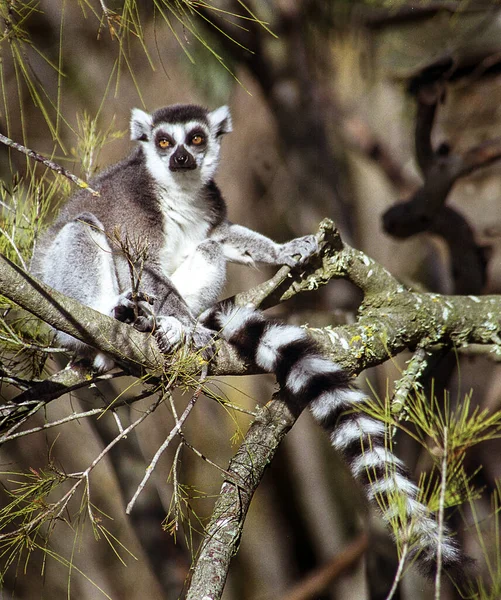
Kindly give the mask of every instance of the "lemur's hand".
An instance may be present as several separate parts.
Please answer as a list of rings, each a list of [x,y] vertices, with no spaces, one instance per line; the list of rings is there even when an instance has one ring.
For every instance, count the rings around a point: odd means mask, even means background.
[[[190,344],[195,352],[200,350],[205,359],[209,359],[214,354],[214,342],[215,332],[199,324],[189,325],[185,325],[176,318],[169,316],[159,316],[156,320],[156,327],[154,334],[161,352],[168,353],[174,350],[181,344]]]
[[[154,321],[153,304],[155,300],[153,296],[140,292],[134,294],[132,290],[128,290],[118,296],[115,306],[111,311],[111,315],[118,320],[128,324],[132,324],[141,331],[152,331],[154,326]]]
[[[278,263],[293,267],[306,263],[310,258],[312,256],[318,252],[319,248],[317,240],[314,235],[309,235],[294,239],[281,245],[277,260]]]

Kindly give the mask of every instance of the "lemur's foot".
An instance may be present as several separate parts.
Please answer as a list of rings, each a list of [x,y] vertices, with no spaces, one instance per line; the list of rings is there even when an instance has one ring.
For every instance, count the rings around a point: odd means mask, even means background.
[[[307,262],[311,257],[319,251],[319,246],[315,235],[309,235],[294,239],[282,244],[278,257],[278,262],[291,267],[300,266]]]
[[[200,351],[205,359],[210,359],[214,353],[214,340],[215,332],[206,328],[198,323],[193,326],[191,325],[187,326],[180,322],[177,318],[169,316],[159,316],[156,321],[156,328],[154,332],[160,350],[164,353],[168,353],[174,350],[181,344],[187,344],[191,345],[194,351]]]
[[[128,324],[132,324],[141,331],[152,331],[154,326],[154,320],[153,305],[155,298],[152,296],[142,292],[138,292],[134,294],[131,289],[119,295],[115,306],[111,312],[112,316],[120,321]],[[147,322],[149,328],[143,329],[146,325]]]

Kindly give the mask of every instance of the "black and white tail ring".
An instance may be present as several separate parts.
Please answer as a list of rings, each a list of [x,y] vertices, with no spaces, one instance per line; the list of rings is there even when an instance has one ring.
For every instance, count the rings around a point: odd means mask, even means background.
[[[418,488],[409,478],[404,464],[389,450],[385,441],[385,425],[359,408],[368,399],[350,384],[350,379],[340,366],[323,356],[318,346],[301,328],[270,320],[254,309],[221,303],[202,315],[203,324],[219,333],[220,337],[230,343],[247,363],[252,364],[269,373],[274,373],[281,388],[285,390],[293,408],[300,411],[308,406],[315,418],[329,434],[332,445],[344,456],[354,477],[363,485],[367,496],[377,507],[387,523],[398,518],[399,539],[413,541],[408,557],[415,557],[422,570],[431,575],[436,571],[437,555],[440,546],[442,567],[456,578],[464,566],[462,553],[446,528],[440,531],[434,516],[418,499]],[[397,496],[402,499],[396,505],[395,500]]]

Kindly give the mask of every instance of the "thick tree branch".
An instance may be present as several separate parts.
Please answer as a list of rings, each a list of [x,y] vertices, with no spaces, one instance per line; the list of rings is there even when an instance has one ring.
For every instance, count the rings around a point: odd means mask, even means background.
[[[262,478],[266,468],[273,458],[280,443],[294,423],[298,415],[292,413],[285,398],[278,394],[259,413],[256,419],[251,425],[242,444],[231,461],[228,470],[234,480],[224,482],[214,508],[211,520],[206,530],[203,542],[192,574],[190,586],[186,596],[186,600],[199,600],[203,598],[219,599],[223,591],[231,559],[237,551],[246,515],[254,493]]]
[[[320,226],[325,244],[319,263],[314,262],[301,279],[290,278],[278,299],[284,299],[296,293],[326,284],[331,278],[345,278],[359,287],[364,295],[356,324],[307,330],[319,342],[325,353],[344,367],[349,374],[356,374],[366,368],[380,364],[406,348],[426,348],[439,344],[463,346],[473,343],[491,345],[498,350],[501,346],[501,296],[448,296],[415,293],[403,286],[380,265],[362,253],[343,243],[332,222],[325,220]],[[219,598],[231,559],[237,548],[247,510],[255,490],[280,443],[299,415],[292,412],[285,397],[279,394],[260,411],[232,461],[203,544],[187,598]],[[94,311],[42,284],[4,258],[0,256],[0,282],[4,295],[47,322],[109,354],[133,373],[162,373],[165,358],[160,354],[152,337]],[[227,344],[219,343],[218,352],[210,367],[211,374],[223,375],[246,372],[246,366],[233,355]],[[260,297],[263,302],[273,296],[278,288],[269,287],[269,295]]]
[[[103,351],[120,364],[124,365],[131,373],[141,376],[150,371],[155,372],[162,368],[163,362],[162,355],[148,337],[136,331],[131,327],[92,309],[42,283],[4,256],[0,254],[0,279],[2,294],[26,310],[59,330],[71,335],[95,348]]]
[[[335,278],[347,279],[362,290],[365,297],[355,324],[317,330],[307,329],[322,345],[326,352],[354,373],[383,362],[406,347],[444,343],[463,346],[471,343],[501,345],[501,298],[497,296],[448,296],[414,293],[403,286],[384,268],[361,252],[343,243],[331,221],[325,220],[321,225],[328,243],[318,265],[313,262],[301,279],[290,278],[277,300],[283,301],[300,292],[317,288]],[[138,332],[131,327],[95,311],[39,282],[0,255],[0,280],[4,295],[48,323],[109,354],[132,373],[159,373],[164,367],[164,359],[151,336]],[[210,375],[242,374],[249,371],[227,344],[219,342],[217,355],[210,366]]]

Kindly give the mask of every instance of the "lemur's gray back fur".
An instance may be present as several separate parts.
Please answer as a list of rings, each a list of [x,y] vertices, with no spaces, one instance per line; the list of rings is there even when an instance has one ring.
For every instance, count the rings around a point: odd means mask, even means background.
[[[456,573],[461,571],[461,552],[446,530],[440,535],[435,519],[418,499],[418,488],[411,482],[401,461],[386,446],[384,425],[359,409],[365,401],[363,394],[354,388],[340,366],[327,359],[302,329],[268,320],[258,311],[225,305],[213,306],[224,285],[227,261],[250,265],[257,263],[298,265],[317,250],[315,237],[307,236],[281,244],[227,220],[225,202],[213,179],[218,162],[221,136],[231,130],[231,119],[227,106],[211,111],[192,105],[174,105],[149,114],[135,108],[132,113],[131,138],[139,145],[128,158],[108,168],[89,183],[100,192],[99,198],[81,190],[71,198],[42,242],[33,267],[47,283],[102,312],[127,321],[131,302],[129,290],[130,274],[122,252],[113,244],[117,234],[123,239],[147,241],[148,255],[141,283],[144,292],[155,297],[153,315],[143,314],[133,322],[137,328],[154,328],[160,347],[167,351],[182,340],[192,340],[198,348],[211,344],[216,332],[235,347],[246,361],[274,374],[297,410],[308,407],[330,436],[333,446],[344,455],[354,476],[365,487],[368,498],[381,508],[383,517],[387,522],[398,517],[392,499],[397,491],[404,497],[405,509],[399,519],[400,534],[407,539],[418,538],[419,561],[426,570],[434,571],[439,544],[445,568]],[[92,356],[93,351],[67,336],[61,336],[61,343]],[[105,369],[112,366],[107,358],[97,354],[95,368]]]

